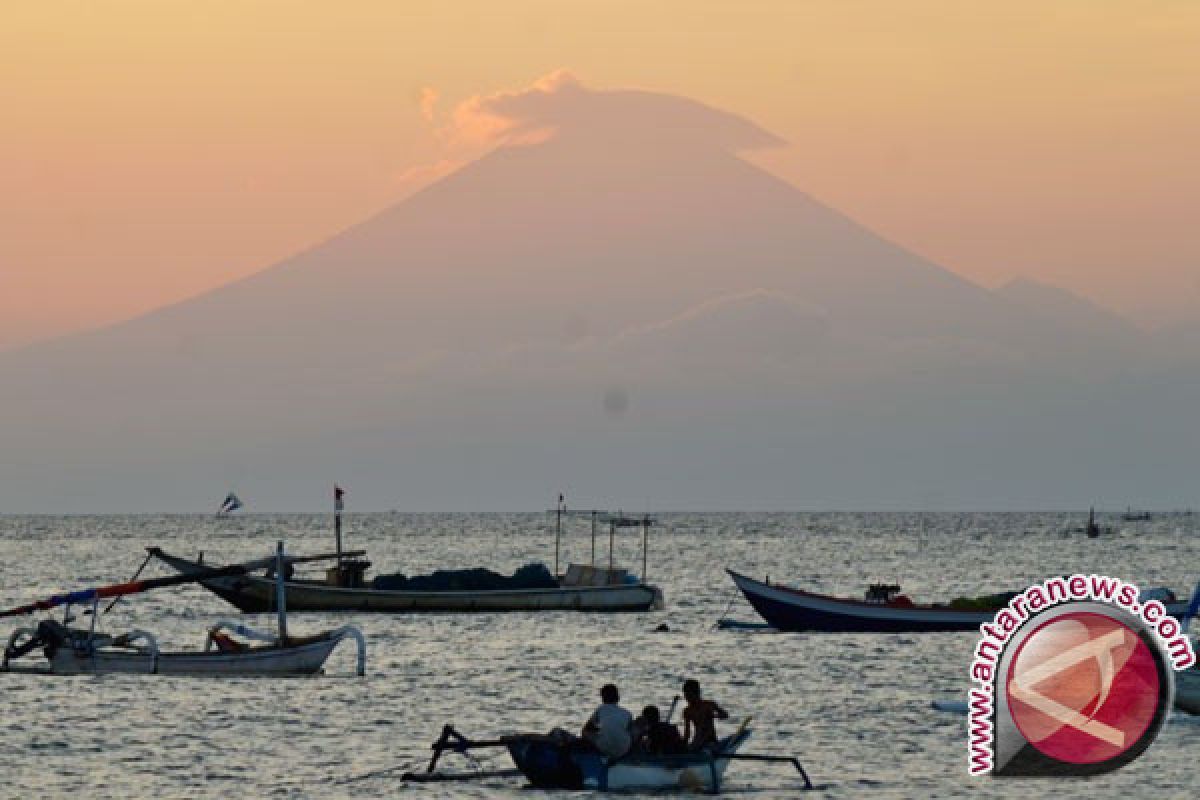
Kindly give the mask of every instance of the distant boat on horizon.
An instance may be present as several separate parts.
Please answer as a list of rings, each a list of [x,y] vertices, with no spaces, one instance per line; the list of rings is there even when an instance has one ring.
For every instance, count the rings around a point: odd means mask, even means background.
[[[1121,519],[1124,521],[1149,521],[1154,518],[1152,512],[1143,510],[1135,511],[1132,506],[1128,506],[1126,511],[1122,514]]]
[[[219,506],[216,516],[220,517],[227,516],[232,513],[243,507],[243,503],[237,495],[231,491],[226,496]]]

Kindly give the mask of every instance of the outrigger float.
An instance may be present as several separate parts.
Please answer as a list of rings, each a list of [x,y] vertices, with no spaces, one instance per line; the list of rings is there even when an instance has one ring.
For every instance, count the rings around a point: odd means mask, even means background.
[[[196,574],[128,582],[56,595],[41,601],[0,612],[0,617],[20,615],[64,607],[63,623],[47,618],[33,628],[19,628],[9,636],[0,665],[0,671],[56,675],[127,673],[132,674],[242,676],[287,676],[319,674],[334,649],[346,638],[357,642],[357,675],[365,675],[366,645],[362,633],[352,625],[299,638],[288,635],[285,603],[281,592],[277,606],[277,633],[273,635],[223,620],[208,630],[203,651],[161,651],[154,635],[137,629],[115,637],[96,631],[100,599],[114,598],[106,611],[120,598],[145,591],[235,575],[273,561],[278,575],[289,561],[280,542],[273,558],[215,569]],[[87,629],[69,627],[71,605],[90,606],[91,624]],[[13,663],[40,648],[47,663],[35,665]],[[239,642],[228,634],[260,642],[254,645]]]
[[[814,787],[798,758],[739,752],[752,733],[747,719],[736,733],[719,740],[713,750],[667,755],[652,755],[635,752],[613,760],[577,740],[565,741],[558,737],[540,734],[518,734],[487,740],[471,740],[447,724],[432,746],[433,754],[425,772],[405,773],[401,780],[412,782],[443,782],[523,775],[534,788],[552,789],[610,791],[645,790],[657,791],[679,789],[717,793],[721,791],[724,775],[732,761],[790,764],[800,773],[807,791]],[[440,773],[435,770],[443,752],[464,753],[483,748],[505,748],[517,769],[475,773]]]
[[[648,516],[632,517],[596,511],[569,512],[561,499],[555,513],[555,561],[553,574],[541,564],[525,568],[510,578],[483,570],[451,571],[413,579],[381,575],[368,584],[365,575],[372,563],[363,559],[365,551],[342,551],[341,498],[336,494],[335,517],[336,552],[294,559],[290,562],[335,560],[323,578],[300,578],[288,572],[283,583],[286,605],[293,611],[452,612],[561,611],[602,612],[641,612],[664,608],[662,589],[645,582],[649,529],[657,523]],[[273,609],[276,579],[269,569],[262,576],[247,571],[196,578],[201,585],[245,613],[265,612]],[[560,574],[559,557],[564,518],[586,514],[591,517],[592,557],[590,565],[571,564]],[[642,574],[639,578],[615,566],[613,556],[616,530],[627,528],[642,529]],[[148,547],[147,553],[183,575],[198,575],[210,569],[201,559],[192,560],[168,553],[157,547]],[[609,555],[607,567],[596,565],[596,537],[599,524],[609,528]],[[468,579],[482,573],[489,579],[486,585],[471,585]],[[534,573],[531,580],[521,580],[526,570]],[[471,588],[454,588],[459,583],[467,583]]]

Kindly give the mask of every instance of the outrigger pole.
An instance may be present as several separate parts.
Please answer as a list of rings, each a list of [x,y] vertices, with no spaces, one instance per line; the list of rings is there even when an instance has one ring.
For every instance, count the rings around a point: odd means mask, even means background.
[[[251,562],[250,564],[234,565],[153,579],[131,581],[58,594],[36,602],[0,611],[0,617],[18,616],[51,609],[61,605],[87,604],[103,598],[114,598],[155,589],[198,582],[215,578],[242,575],[262,566],[261,562]]]
[[[815,788],[805,770],[797,757],[779,756],[756,754],[730,753],[732,754],[715,754],[714,759],[740,760],[773,763],[789,763],[795,767],[805,782],[804,790],[811,790]]]
[[[431,746],[433,754],[427,767],[423,773],[406,772],[401,777],[401,781],[420,782],[471,780],[487,777],[509,777],[521,774],[519,770],[514,769],[466,774],[435,774],[434,770],[442,753],[447,750],[464,755],[469,749],[507,747],[508,742],[504,739],[482,740],[476,741],[468,739],[449,725],[444,725],[441,736]]]
[[[90,604],[94,599],[115,598],[156,589],[201,582],[218,578],[245,575],[278,563],[276,554],[268,557],[233,565],[202,569],[164,577],[130,581],[57,594],[35,602],[0,611],[0,618],[27,614],[51,609],[63,605]],[[314,556],[283,556],[283,564],[290,564],[330,559],[334,554],[322,554]],[[147,552],[153,557],[162,553],[159,547],[146,547]]]

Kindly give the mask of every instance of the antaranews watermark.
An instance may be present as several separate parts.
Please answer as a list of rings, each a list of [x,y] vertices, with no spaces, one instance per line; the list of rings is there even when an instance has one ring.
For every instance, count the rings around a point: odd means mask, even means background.
[[[1173,702],[1174,671],[1190,668],[1197,660],[1183,627],[1158,599],[1143,599],[1136,585],[1102,575],[1074,575],[1049,579],[1018,594],[988,623],[983,624],[972,662],[968,709],[968,771],[973,775],[1088,775],[1117,769],[1140,755],[1153,742]],[[1199,590],[1187,613],[1194,613]]]

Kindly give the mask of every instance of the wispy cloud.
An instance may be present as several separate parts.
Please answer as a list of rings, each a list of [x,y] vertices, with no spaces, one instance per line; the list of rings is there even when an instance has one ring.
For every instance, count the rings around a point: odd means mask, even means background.
[[[439,130],[438,134],[448,146],[455,148],[484,148],[502,144],[520,144],[544,138],[547,126],[538,124],[539,112],[562,94],[587,91],[575,76],[565,69],[560,69],[539,78],[524,88],[485,95],[475,95],[460,102],[452,113],[450,123]]]
[[[435,120],[435,114],[437,102],[440,96],[438,91],[431,87],[423,87],[420,91],[418,103],[421,114],[427,123],[433,124]]]

